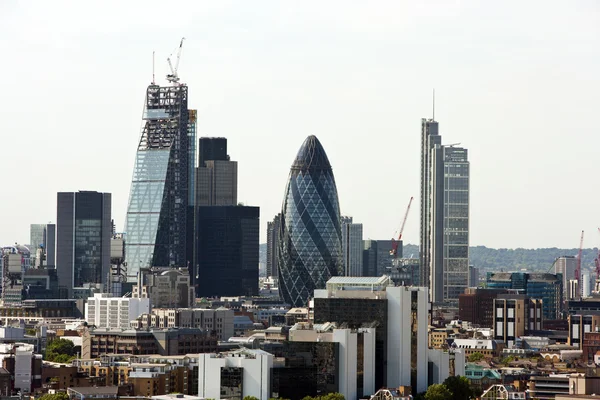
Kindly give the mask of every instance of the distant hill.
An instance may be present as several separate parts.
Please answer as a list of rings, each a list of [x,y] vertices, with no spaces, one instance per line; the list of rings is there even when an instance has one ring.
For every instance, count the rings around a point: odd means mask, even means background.
[[[489,271],[511,271],[523,269],[544,272],[548,271],[555,259],[561,256],[576,256],[579,250],[575,248],[568,249],[552,248],[530,249],[516,248],[518,249],[496,249],[483,246],[470,247],[470,263],[476,267],[480,268],[480,272]],[[597,254],[597,249],[588,248],[583,250],[582,267],[584,271],[587,269],[594,270],[594,259]],[[403,256],[418,258],[419,254],[418,245],[407,244],[403,246]],[[260,261],[266,263],[266,244],[260,244]]]
[[[579,250],[574,248],[569,249],[551,248],[529,249],[518,248],[516,249],[509,249],[503,248],[499,249],[489,248],[485,246],[470,247],[470,263],[476,267],[483,271],[511,271],[523,269],[544,272],[548,271],[557,257],[564,256],[576,256]],[[597,249],[588,248],[582,250],[582,270],[590,269],[594,269],[594,259],[597,254]],[[409,244],[404,246],[403,256],[408,257],[412,253],[418,258],[418,246]]]

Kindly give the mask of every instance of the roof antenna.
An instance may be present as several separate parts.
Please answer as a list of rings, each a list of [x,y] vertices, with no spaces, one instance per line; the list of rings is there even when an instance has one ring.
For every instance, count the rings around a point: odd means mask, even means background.
[[[435,121],[435,87],[433,90],[433,121]]]
[[[152,64],[153,73],[152,79],[152,83],[154,86],[155,82],[155,51],[153,51]]]

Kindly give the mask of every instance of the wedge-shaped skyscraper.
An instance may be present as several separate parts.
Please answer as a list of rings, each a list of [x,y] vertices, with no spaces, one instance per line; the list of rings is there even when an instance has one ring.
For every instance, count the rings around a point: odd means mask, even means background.
[[[165,87],[151,84],[147,89],[142,125],[142,130],[135,161],[126,221],[126,256],[128,280],[135,280],[140,268],[155,266],[185,266],[187,209],[190,202],[190,190],[195,177],[191,176],[194,170],[190,165],[194,159],[195,111],[188,109],[188,86],[177,84]]]
[[[343,275],[341,222],[337,190],[331,166],[322,145],[315,136],[309,136],[302,145],[291,168],[283,202],[282,215],[279,231],[278,257],[279,261],[279,289],[283,300],[296,307],[305,305],[312,296],[315,289],[324,289],[331,276]]]

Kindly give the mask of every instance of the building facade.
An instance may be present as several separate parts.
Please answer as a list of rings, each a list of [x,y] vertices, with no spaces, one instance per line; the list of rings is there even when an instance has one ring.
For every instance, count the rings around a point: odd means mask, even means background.
[[[179,269],[169,268],[152,268],[150,269],[141,271],[142,276],[140,278],[137,285],[133,286],[132,298],[149,298],[151,306],[157,308],[170,307],[179,307],[184,308],[193,306],[195,299],[195,292],[190,279],[189,271],[183,268]]]
[[[200,138],[200,149],[201,159],[197,168],[196,187],[196,205],[201,206],[228,206],[237,204],[237,188],[238,166],[237,161],[230,161],[230,157],[226,154],[227,150],[227,139],[223,138]],[[216,140],[220,143],[224,141],[224,154],[220,151],[215,151],[218,146],[208,143]],[[213,148],[214,151],[208,151],[207,148]]]
[[[198,206],[196,213],[196,243],[197,265],[195,269],[190,271],[196,291],[198,297],[233,296],[253,296],[258,295],[259,241],[259,217],[260,211],[258,207],[238,206]]]
[[[432,195],[433,191],[432,184],[432,151],[436,145],[441,145],[441,135],[439,135],[439,126],[438,122],[432,119],[421,119],[421,167],[420,220],[420,244],[419,248],[420,266],[420,285],[424,287],[430,287],[431,263],[431,237]]]
[[[186,253],[187,223],[188,206],[190,201],[190,189],[196,177],[192,176],[194,158],[189,155],[194,152],[194,146],[189,139],[195,135],[195,114],[188,110],[188,88],[185,84],[163,87],[152,83],[147,89],[142,119],[143,125],[137,150],[126,218],[126,256],[128,281],[136,282],[139,269],[154,266],[187,266]]]
[[[54,267],[56,264],[55,254],[56,242],[56,224],[30,224],[30,251],[32,252],[32,256],[36,259],[33,264],[37,267],[46,266]],[[38,259],[37,251],[41,249],[43,259]]]
[[[302,145],[292,165],[285,191],[279,235],[279,293],[285,301],[295,307],[305,305],[312,296],[314,290],[324,288],[327,281],[332,276],[343,275],[342,240],[339,201],[333,172],[325,151],[316,136],[309,136]]]
[[[559,275],[544,273],[506,272],[500,272],[498,273],[488,273],[486,279],[486,285],[488,288],[509,289],[517,290],[521,294],[527,295],[529,298],[534,299],[542,300],[543,306],[543,318],[546,320],[554,320],[559,319],[562,305],[563,296],[562,277]]]
[[[431,296],[433,303],[457,302],[459,296],[469,285],[469,163],[466,149],[450,146],[435,145],[432,151],[431,160],[431,201],[430,240]]]
[[[277,251],[279,244],[279,235],[278,235],[281,224],[281,212],[274,217],[272,221],[267,222],[267,249],[266,272],[266,277],[277,277],[279,269],[278,265],[278,260]]]
[[[99,328],[120,329],[128,329],[130,326],[130,321],[145,313],[149,313],[151,309],[150,299],[146,298],[112,297],[110,294],[102,293],[95,293],[94,297],[88,298],[85,308],[85,318],[88,323]]]
[[[82,288],[86,285],[96,285],[105,284],[110,270],[110,243],[112,231],[111,214],[111,194],[91,191],[81,191],[77,192],[60,192],[57,196],[57,229],[56,266],[59,285],[67,289],[69,295],[73,294],[73,289]]]
[[[542,300],[531,299],[523,295],[518,295],[502,294],[493,300],[494,320],[494,339],[505,343],[509,349],[513,347],[517,339],[533,331],[541,331],[543,322],[542,305]]]
[[[469,288],[464,293],[459,295],[459,316],[462,321],[467,321],[478,327],[493,328],[494,312],[493,308],[494,300],[498,295],[508,293],[507,289],[470,288]]]
[[[569,300],[578,298],[578,296],[570,297],[569,294],[569,281],[578,279],[575,275],[576,270],[578,265],[577,258],[573,256],[561,256],[556,259],[554,263],[554,274],[562,274],[563,298],[565,300]]]
[[[353,223],[352,217],[341,217],[342,227],[342,248],[344,272],[345,276],[363,276],[363,242],[362,238],[363,234],[363,225],[359,223]]]

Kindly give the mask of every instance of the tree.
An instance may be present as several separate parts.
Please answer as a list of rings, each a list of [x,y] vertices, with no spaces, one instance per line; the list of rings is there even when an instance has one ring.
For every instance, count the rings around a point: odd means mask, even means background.
[[[434,384],[430,386],[425,394],[425,400],[447,400],[452,398],[452,394],[445,385],[441,384]]]
[[[443,383],[448,389],[452,394],[451,400],[465,400],[476,397],[474,393],[467,378],[463,376],[450,376]]]
[[[67,363],[75,357],[77,348],[72,341],[65,339],[56,339],[47,346],[45,355],[44,359],[48,361],[62,363]]]
[[[242,399],[245,400],[260,400],[256,397],[252,396],[246,396]]]
[[[468,361],[471,362],[477,362],[482,360],[483,358],[484,360],[484,356],[482,353],[478,352],[475,352],[470,355],[469,354]]]
[[[58,392],[54,394],[46,394],[38,398],[38,400],[68,400],[69,398],[66,392]]]
[[[321,400],[345,400],[345,398],[342,394],[335,392],[333,393],[328,393],[327,395],[323,396],[320,397]]]

